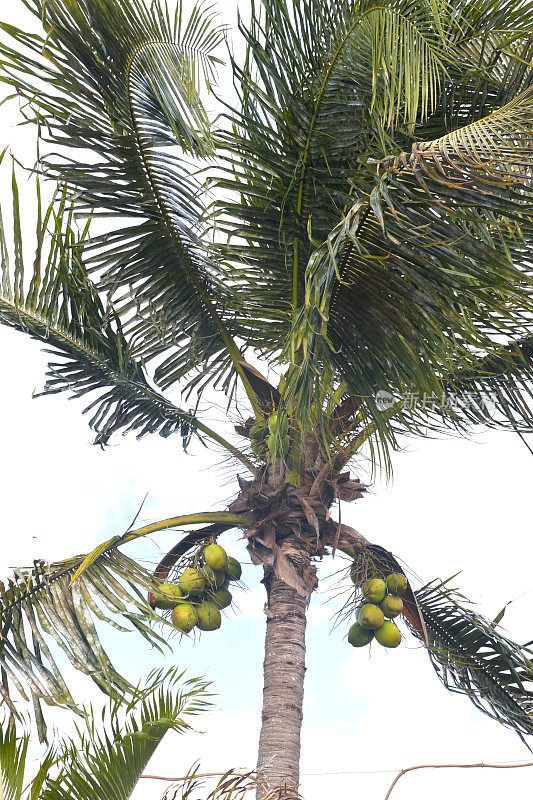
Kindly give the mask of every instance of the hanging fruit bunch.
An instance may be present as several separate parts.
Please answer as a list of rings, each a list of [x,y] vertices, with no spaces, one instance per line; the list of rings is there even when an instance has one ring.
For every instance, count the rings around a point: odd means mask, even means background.
[[[401,614],[404,608],[401,596],[407,591],[407,579],[403,574],[396,572],[382,577],[373,577],[366,580],[361,586],[362,600],[356,607],[356,621],[350,628],[348,634],[348,642],[355,647],[366,646],[375,638],[378,643],[387,648],[395,648],[400,644],[402,636],[393,619]],[[357,581],[357,568],[354,564],[351,569],[352,580]]]
[[[251,427],[250,432],[251,445],[252,449],[255,454],[268,460],[279,459],[283,458],[288,454],[290,446],[289,431],[289,421],[286,413],[282,410],[275,410],[270,414],[262,417]]]
[[[188,634],[195,628],[204,631],[213,631],[219,629],[222,621],[221,610],[229,606],[233,599],[228,587],[230,582],[239,580],[242,573],[241,565],[235,558],[228,556],[224,548],[213,542],[201,548],[192,561],[193,565],[188,567],[177,577],[177,581],[159,584],[154,593],[154,607],[163,610],[172,610],[171,620],[174,627],[184,634]]]

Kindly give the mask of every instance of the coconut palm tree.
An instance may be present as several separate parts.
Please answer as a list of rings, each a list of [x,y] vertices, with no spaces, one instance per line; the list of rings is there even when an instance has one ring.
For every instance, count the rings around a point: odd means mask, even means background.
[[[54,354],[45,390],[85,397],[90,424],[103,447],[115,432],[172,435],[213,444],[240,468],[235,500],[221,511],[176,515],[114,537],[89,554],[15,573],[2,594],[3,635],[0,650],[5,700],[16,690],[32,696],[42,737],[46,734],[40,700],[76,708],[53,654],[54,642],[105,691],[127,693],[131,686],[113,667],[98,638],[97,625],[120,616],[150,641],[162,646],[152,592],[231,528],[241,530],[253,562],[262,568],[267,600],[263,714],[258,758],[259,796],[278,786],[297,787],[304,676],[306,608],[317,583],[316,562],[340,551],[350,559],[350,594],[339,614],[351,614],[366,578],[403,572],[394,555],[332,518],[332,504],[362,498],[366,487],[350,472],[365,451],[375,466],[387,470],[399,436],[451,431],[466,436],[477,424],[531,432],[531,203],[533,155],[533,5],[513,0],[352,0],[261,1],[239,23],[235,49],[222,47],[223,31],[197,6],[189,17],[159,0],[21,0],[43,28],[41,33],[3,23],[2,78],[21,101],[26,122],[35,123],[42,143],[37,172],[58,185],[50,206],[38,202],[36,258],[26,270],[17,180],[14,176],[14,260],[10,269],[4,236],[0,320],[44,342]],[[521,735],[533,733],[530,650],[508,640],[447,584],[433,581],[416,591],[408,583],[402,609],[411,632],[425,644],[441,680]],[[176,544],[151,575],[122,550],[127,543],[162,530],[183,528]],[[235,433],[208,427],[203,410],[215,391],[224,393]],[[234,95],[215,85],[222,56],[232,69]],[[186,406],[173,405],[168,392],[179,386]]]

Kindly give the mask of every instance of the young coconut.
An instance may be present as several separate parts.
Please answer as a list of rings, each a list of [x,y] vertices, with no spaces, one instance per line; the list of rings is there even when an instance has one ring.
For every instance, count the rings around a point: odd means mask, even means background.
[[[210,544],[203,550],[203,556],[206,564],[216,571],[223,570],[226,568],[228,559],[226,551],[219,544]]]
[[[268,430],[271,435],[275,435],[277,431],[278,425],[278,412],[273,412],[268,419]]]
[[[183,633],[187,634],[194,628],[198,621],[197,615],[194,607],[189,603],[181,603],[175,607],[172,613],[172,622],[175,627]]]
[[[209,600],[215,604],[219,609],[223,609],[231,605],[232,600],[232,596],[230,591],[224,587],[219,588],[209,596]]]
[[[173,609],[180,601],[183,598],[184,594],[177,584],[171,583],[162,583],[153,591],[154,599],[154,604],[155,608],[165,610]]]
[[[267,432],[267,426],[265,421],[261,421],[256,423],[251,427],[250,432],[250,436],[251,440],[255,441],[259,441],[263,440],[266,436]]]
[[[365,598],[369,603],[380,603],[385,597],[387,585],[386,585],[385,581],[379,578],[373,578],[366,581],[365,582],[362,587],[362,591]]]
[[[186,568],[179,578],[178,583],[179,588],[187,595],[198,596],[204,592],[205,586],[205,578],[199,570],[195,568]]]
[[[382,610],[376,605],[367,603],[360,607],[357,612],[357,621],[361,627],[370,630],[375,630],[381,627],[384,623],[384,615]]]
[[[404,574],[398,573],[392,573],[386,577],[387,590],[391,594],[396,596],[400,596],[404,594],[406,590],[407,586],[407,580]]]
[[[354,647],[362,647],[368,645],[374,637],[374,631],[366,629],[357,623],[355,623],[350,628],[348,634],[348,642]]]
[[[219,608],[213,603],[205,600],[201,605],[196,608],[197,624],[198,628],[203,631],[214,631],[221,627],[221,616]]]
[[[208,585],[217,589],[222,586],[226,579],[226,570],[215,570],[207,564],[201,569],[201,571],[205,578]]]
[[[393,621],[385,621],[382,626],[375,631],[375,638],[381,645],[387,648],[396,648],[401,642],[401,633]]]
[[[242,569],[241,565],[238,560],[230,556],[228,558],[228,562],[225,571],[227,577],[229,581],[236,581],[240,579],[242,574]]]
[[[403,602],[400,598],[390,594],[385,596],[385,597],[381,603],[381,607],[385,616],[391,619],[396,617],[402,612],[403,608]]]

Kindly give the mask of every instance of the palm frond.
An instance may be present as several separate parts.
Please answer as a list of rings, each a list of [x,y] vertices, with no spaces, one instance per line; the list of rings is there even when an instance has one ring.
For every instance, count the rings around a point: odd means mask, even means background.
[[[533,418],[533,396],[532,392],[533,370],[533,336],[525,336],[500,347],[493,354],[481,358],[468,369],[460,370],[451,375],[443,384],[444,395],[464,398],[461,408],[461,416],[475,423],[481,423],[490,427],[501,427],[504,421],[515,430],[530,430]]]
[[[0,731],[0,794],[3,800],[91,800],[96,797],[106,800],[128,800],[148,762],[169,731],[183,733],[191,728],[189,718],[200,713],[210,705],[209,683],[200,678],[188,678],[176,668],[151,672],[144,686],[136,686],[129,701],[120,699],[109,702],[98,719],[92,707],[85,708],[75,736],[63,739],[55,748],[50,748],[40,762],[37,770],[30,779],[28,757],[28,734],[19,735],[14,725]]]
[[[531,208],[533,108],[532,93],[530,89],[497,112],[435,142],[413,144],[412,153],[387,159],[376,167],[376,186],[363,194],[344,220],[311,258],[307,272],[306,305],[295,322],[290,343],[292,351],[300,348],[300,365],[293,373],[291,390],[306,410],[322,374],[345,381],[347,392],[363,400],[369,416],[381,429],[383,440],[387,434],[387,422],[374,401],[380,390],[398,399],[409,395],[441,399],[445,386],[453,387],[453,374],[469,374],[505,356],[505,344],[528,334],[531,314],[531,266],[528,249],[533,233]],[[501,422],[531,428],[527,382],[531,376],[530,361],[520,360],[521,376],[500,406]],[[459,425],[472,418],[455,407],[449,416],[437,413],[435,425]],[[393,424],[407,427],[416,417],[405,405]],[[426,409],[419,412],[425,423],[433,425]]]
[[[52,564],[35,560],[33,568],[16,569],[6,586],[0,583],[0,665],[5,682],[3,693],[9,700],[9,689],[15,690],[27,702],[31,697],[40,738],[46,739],[46,726],[40,700],[79,713],[79,708],[64,679],[57,654],[61,651],[71,665],[92,679],[103,692],[116,698],[132,695],[133,685],[116,670],[102,645],[98,630],[103,622],[124,633],[135,630],[162,653],[169,643],[154,627],[162,627],[175,634],[177,630],[148,604],[160,578],[120,551],[122,545],[158,531],[193,525],[211,523],[207,528],[187,532],[168,556],[174,556],[172,564],[180,557],[190,563],[189,551],[198,549],[199,542],[215,532],[246,525],[246,516],[222,511],[191,514],[170,518],[115,536],[101,544],[91,552]]]
[[[1,795],[4,800],[21,800],[25,783],[25,770],[28,751],[29,739],[27,735],[18,738],[15,726],[9,725],[4,729],[0,728],[0,781]]]
[[[35,257],[30,270],[25,269],[24,256],[27,240],[22,231],[18,184],[13,170],[13,207],[14,257],[11,267],[9,249],[0,211],[0,238],[2,279],[0,289],[0,322],[39,339],[56,358],[48,366],[45,394],[67,390],[78,396],[90,399],[84,412],[91,414],[89,424],[97,432],[97,443],[104,444],[115,431],[136,431],[138,436],[154,432],[166,437],[176,431],[181,432],[185,446],[195,431],[195,415],[179,409],[151,387],[140,361],[134,358],[132,343],[125,336],[118,316],[112,307],[105,308],[95,286],[86,273],[84,255],[89,241],[89,226],[77,228],[72,205],[67,202],[65,191],[60,188],[47,206],[43,207],[39,181],[37,181],[37,227]]]
[[[426,624],[430,644],[428,652],[436,673],[447,688],[468,695],[477,708],[517,732],[522,737],[526,734],[533,734],[533,672],[532,651],[513,642],[501,634],[495,625],[474,611],[464,596],[449,586],[449,582],[432,581],[415,593]]]
[[[1,25],[14,43],[1,45],[2,77],[27,103],[27,117],[38,124],[43,137],[60,150],[43,161],[47,172],[72,189],[78,209],[92,210],[109,220],[118,216],[126,220],[91,243],[91,266],[100,276],[98,288],[110,293],[122,318],[136,337],[138,351],[145,360],[164,355],[155,374],[160,385],[166,386],[194,372],[202,384],[210,378],[231,385],[232,363],[241,356],[225,325],[231,323],[231,296],[225,287],[225,276],[208,254],[205,245],[205,192],[196,176],[199,161],[213,150],[207,117],[199,98],[200,83],[211,80],[217,63],[214,53],[223,33],[213,25],[209,14],[196,8],[183,26],[180,2],[173,20],[162,3],[127,0],[103,2],[59,0],[30,0],[25,4],[43,22],[44,35],[29,34],[5,24]],[[84,150],[93,154],[85,160],[81,154]]]
[[[136,629],[151,645],[160,649],[168,643],[149,625],[162,619],[153,613],[141,591],[142,586],[147,591],[153,588],[153,581],[148,571],[116,549],[110,547],[98,557],[76,582],[71,583],[72,577],[83,560],[83,555],[55,565],[36,560],[32,569],[17,569],[5,585],[0,585],[0,615],[2,626],[2,639],[0,643],[0,664],[8,686],[25,700],[32,701],[40,740],[46,740],[46,727],[41,701],[79,712],[79,708],[64,679],[61,664],[65,661],[92,679],[103,692],[113,696],[131,693],[133,685],[116,671],[102,645],[97,628],[101,622],[125,632]]]
[[[85,726],[78,728],[78,736],[64,744],[61,755],[62,766],[58,776],[48,778],[41,800],[87,800],[96,797],[106,800],[128,800],[147,765],[168,731],[184,732],[191,728],[187,718],[196,715],[209,706],[208,683],[198,678],[184,679],[184,674],[175,669],[149,675],[147,688],[136,691],[133,701],[112,703],[97,726],[92,713],[85,711]]]
[[[483,3],[465,2],[462,6],[458,19],[454,22],[452,35],[454,62],[449,65],[448,77],[440,106],[433,120],[429,120],[428,124],[435,132],[422,131],[419,138],[437,138],[436,130],[441,120],[447,120],[442,133],[464,126],[488,114],[504,105],[530,86],[533,78],[533,31],[531,23],[533,6],[530,1],[518,4],[508,0],[484,0]],[[443,13],[446,18],[446,10],[451,15],[453,10],[444,8]]]
[[[312,239],[322,241],[341,216],[350,200],[350,179],[361,168],[360,157],[363,152],[381,152],[384,131],[389,135],[400,120],[407,128],[426,118],[435,105],[445,67],[441,58],[442,43],[435,31],[434,14],[423,3],[416,12],[411,4],[394,2],[381,5],[324,3],[314,0],[303,5],[270,0],[253,9],[251,23],[239,26],[248,50],[244,67],[234,59],[232,65],[243,110],[229,112],[232,130],[221,136],[221,147],[227,149],[227,176],[217,182],[232,198],[219,204],[220,226],[229,236],[227,255],[235,264],[233,276],[238,285],[239,302],[248,324],[250,341],[268,351],[279,350],[290,328],[291,310],[303,296],[305,268],[313,249]]]
[[[49,748],[40,762],[38,768],[29,784],[29,748],[30,738],[27,733],[20,735],[15,725],[7,724],[4,728],[0,728],[0,796],[5,800],[40,800],[42,787],[56,763],[57,755],[54,747]]]

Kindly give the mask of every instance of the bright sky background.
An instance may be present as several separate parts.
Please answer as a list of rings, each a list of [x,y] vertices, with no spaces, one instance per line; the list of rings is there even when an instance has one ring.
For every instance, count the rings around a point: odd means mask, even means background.
[[[79,401],[60,396],[32,400],[32,391],[42,389],[46,360],[36,343],[11,330],[1,329],[2,377],[0,408],[3,418],[0,503],[2,527],[1,574],[41,556],[51,561],[86,551],[128,526],[148,492],[139,523],[183,513],[223,508],[236,492],[235,469],[221,466],[218,454],[195,444],[187,456],[181,452],[179,439],[116,437],[105,452],[95,447]],[[528,761],[529,753],[516,735],[479,713],[466,698],[447,693],[436,677],[424,651],[409,633],[399,650],[352,650],[345,640],[346,629],[330,630],[335,606],[321,590],[312,599],[309,616],[306,689],[302,749],[302,792],[306,800],[322,800],[323,795],[381,800],[397,769],[418,763]],[[470,440],[409,440],[394,458],[394,480],[389,486],[377,479],[366,498],[342,509],[343,519],[371,540],[392,550],[422,582],[462,571],[455,583],[491,619],[512,599],[503,622],[507,635],[520,642],[533,639],[530,609],[533,600],[531,486],[533,457],[515,435],[480,431]],[[198,643],[174,639],[174,652],[164,660],[135,635],[106,634],[106,645],[129,676],[140,677],[156,666],[177,664],[191,675],[204,675],[213,682],[216,708],[195,721],[200,733],[166,737],[148,772],[179,777],[199,757],[205,772],[254,767],[260,716],[262,681],[262,650],[265,622],[260,571],[249,565],[243,574],[249,590],[236,593],[236,609],[228,614],[220,632],[204,634]],[[530,770],[423,771],[403,778],[392,796],[395,800],[430,797],[441,800],[477,792],[488,800],[510,794],[526,797],[533,777]],[[15,106],[0,108],[0,149],[9,144],[17,156],[29,166],[33,158],[33,134],[27,129],[14,129]],[[136,551],[153,562],[176,541],[178,535],[164,532]],[[160,797],[165,786],[161,782],[142,781],[134,800]],[[250,561],[236,534],[225,537],[230,552],[243,561]],[[16,5],[1,16],[13,25],[24,18]],[[73,676],[87,699],[95,696],[83,679]],[[25,208],[29,236],[34,225],[30,204]],[[234,16],[224,9],[221,18],[231,24]],[[3,173],[2,198],[10,203]],[[321,573],[332,570],[331,558]]]

